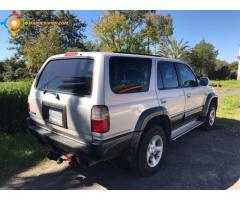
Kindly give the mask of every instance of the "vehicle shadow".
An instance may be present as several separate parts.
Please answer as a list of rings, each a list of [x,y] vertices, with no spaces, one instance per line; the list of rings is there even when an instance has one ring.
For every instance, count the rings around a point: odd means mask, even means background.
[[[0,188],[10,179],[16,175],[29,169],[41,163],[45,158],[45,156],[49,150],[38,142],[37,138],[33,137],[28,131],[23,131],[19,133],[6,133],[1,135],[0,140],[0,146],[1,144],[0,151]]]
[[[186,135],[169,145],[167,155],[165,161],[162,165],[160,171],[154,175],[146,177],[141,177],[136,175],[128,169],[127,165],[118,158],[98,164],[87,169],[75,170],[69,167],[66,168],[62,171],[24,178],[13,183],[8,184],[8,189],[97,189],[101,188],[112,189],[226,189],[232,186],[240,177],[240,121],[235,121],[236,127],[224,127],[219,123],[213,131],[202,131],[200,128]],[[220,119],[221,124],[223,121],[229,123],[234,121],[230,119]]]

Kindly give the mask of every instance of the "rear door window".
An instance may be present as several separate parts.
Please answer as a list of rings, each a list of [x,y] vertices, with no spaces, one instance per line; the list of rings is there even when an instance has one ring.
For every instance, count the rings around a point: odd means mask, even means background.
[[[93,59],[83,58],[79,59],[61,59],[53,60],[47,63],[41,74],[37,84],[37,89],[53,91],[78,95],[85,96],[91,95],[92,87],[93,62]]]
[[[163,87],[166,89],[176,88],[179,87],[178,79],[177,74],[175,69],[174,64],[173,62],[164,61],[160,61],[159,63],[158,61],[158,75],[160,75],[162,79]],[[158,79],[159,80],[160,76]]]
[[[151,73],[152,59],[146,58],[123,57],[111,57],[110,59],[109,70],[110,86],[113,92],[118,94],[129,93],[144,92],[148,91],[149,87]]]

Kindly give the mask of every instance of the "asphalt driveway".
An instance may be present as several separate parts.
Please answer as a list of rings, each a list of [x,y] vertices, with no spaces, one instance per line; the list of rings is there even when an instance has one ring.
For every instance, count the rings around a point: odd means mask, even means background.
[[[74,170],[67,165],[67,163],[59,166],[54,161],[45,161],[43,164],[11,178],[1,189],[227,189],[236,183],[240,177],[240,123],[239,127],[229,128],[216,127],[215,130],[207,132],[198,129],[184,136],[175,142],[169,145],[166,159],[158,173],[149,177],[139,177],[133,174],[122,160],[116,159],[101,163],[89,168],[81,170]]]

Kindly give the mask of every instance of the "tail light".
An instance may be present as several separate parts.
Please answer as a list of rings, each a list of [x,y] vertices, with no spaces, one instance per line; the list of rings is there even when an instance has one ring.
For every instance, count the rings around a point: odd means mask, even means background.
[[[91,126],[92,132],[101,133],[105,133],[109,131],[110,125],[109,114],[108,107],[103,105],[96,105],[92,107],[91,116]]]
[[[30,103],[28,101],[27,105],[27,109],[29,113],[31,109],[30,108]]]

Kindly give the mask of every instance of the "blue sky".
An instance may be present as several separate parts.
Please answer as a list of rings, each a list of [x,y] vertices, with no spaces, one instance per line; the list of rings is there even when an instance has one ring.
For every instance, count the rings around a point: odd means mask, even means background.
[[[202,39],[204,38],[208,42],[212,43],[219,52],[218,58],[230,62],[235,61],[239,46],[240,42],[240,28],[239,23],[240,15],[240,11],[158,11],[158,13],[165,14],[170,13],[173,18],[174,32],[174,36],[178,39],[182,38],[186,41],[188,41],[190,46],[192,47]],[[103,11],[71,11],[75,14],[82,20],[86,22],[88,25],[86,29],[85,34],[89,39],[94,39],[94,35],[92,31],[93,22],[98,19]],[[14,51],[6,50],[11,46],[8,42],[9,38],[9,34],[6,29],[2,26],[0,26],[0,60],[4,59],[13,55]],[[0,11],[0,21],[2,21],[9,15],[10,11]]]

